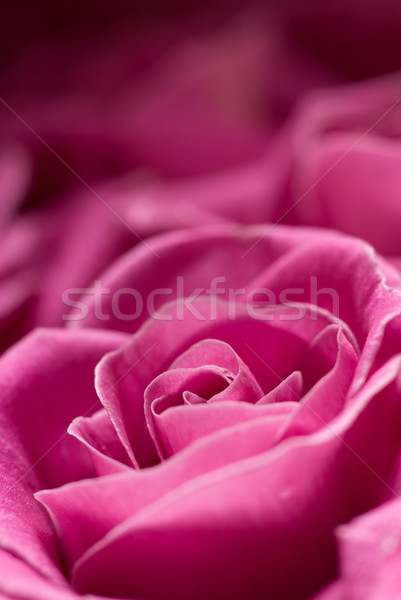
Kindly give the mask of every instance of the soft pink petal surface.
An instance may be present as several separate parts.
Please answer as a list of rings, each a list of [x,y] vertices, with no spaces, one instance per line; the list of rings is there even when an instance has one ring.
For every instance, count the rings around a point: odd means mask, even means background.
[[[105,352],[119,346],[125,339],[121,334],[96,332],[75,333],[39,330],[8,352],[1,360],[1,414],[2,448],[1,473],[3,484],[1,499],[1,548],[21,557],[39,572],[56,582],[64,579],[60,570],[58,554],[50,522],[33,497],[33,492],[45,487],[54,487],[69,481],[95,475],[86,453],[78,442],[65,432],[74,415],[93,412],[99,404],[93,389],[93,371],[96,363]],[[47,375],[43,376],[45,366]]]

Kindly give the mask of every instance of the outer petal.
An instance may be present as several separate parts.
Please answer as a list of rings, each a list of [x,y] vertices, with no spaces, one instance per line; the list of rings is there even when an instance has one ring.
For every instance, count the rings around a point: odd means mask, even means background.
[[[130,463],[127,455],[119,439],[107,413],[103,408],[94,414],[88,417],[77,417],[68,428],[68,433],[74,436],[86,446],[91,457],[98,476],[118,472],[124,471]]]
[[[27,563],[14,555],[3,550],[0,550],[0,566],[1,570],[0,589],[0,596],[1,600],[73,600],[80,597],[78,593],[73,590],[66,580],[55,582],[45,578]]]
[[[399,315],[401,308],[401,296],[400,291],[387,286],[384,275],[378,267],[373,248],[359,240],[340,236],[327,237],[323,246],[317,241],[305,244],[285,254],[275,262],[256,280],[251,283],[248,287],[268,288],[278,297],[282,291],[293,291],[297,302],[309,302],[313,305],[327,309],[346,323],[354,334],[361,350],[361,355],[353,387],[354,392],[365,381],[381,345],[386,324]],[[392,346],[395,353],[401,349],[400,341]],[[294,297],[287,294],[287,301]],[[337,268],[340,260],[342,268]]]
[[[400,497],[393,500],[357,518],[349,523],[338,528],[337,535],[339,542],[340,566],[341,580],[345,589],[346,597],[352,600],[360,600],[368,598],[372,600],[395,600],[399,598],[401,593],[401,575],[399,567],[401,554],[401,510]]]
[[[0,550],[1,579],[0,582],[0,600],[75,600],[82,597],[65,581],[60,584],[52,582],[42,576],[25,562],[7,552]],[[90,594],[85,596],[85,600],[101,600],[100,597]],[[107,600],[117,600],[109,596]]]
[[[46,486],[54,487],[68,481],[94,475],[93,470],[85,450],[76,440],[66,434],[68,425],[76,415],[92,413],[99,405],[93,386],[93,373],[96,364],[104,353],[119,346],[125,339],[122,334],[95,332],[71,332],[38,330],[10,350],[0,361],[0,423],[2,443],[2,451],[0,461],[0,473],[3,480],[0,511],[1,527],[0,546],[22,557],[39,571],[57,581],[63,578],[59,569],[53,533],[46,515],[32,496],[34,492]]]
[[[397,74],[313,94],[304,100],[293,125],[292,138],[293,165],[291,175],[291,201],[303,197],[291,213],[299,224],[311,224],[338,229],[352,235],[366,239],[385,255],[400,255],[401,248],[397,225],[401,217],[401,211],[397,193],[401,180],[400,114],[399,95],[401,77]]]
[[[281,227],[270,232],[268,225],[262,226],[244,227],[230,226],[179,231],[163,235],[147,240],[147,246],[140,245],[128,252],[100,277],[102,288],[109,291],[101,300],[86,296],[80,299],[89,312],[85,318],[80,318],[80,311],[71,311],[71,326],[82,327],[92,326],[134,332],[152,314],[164,304],[179,297],[201,294],[212,288],[214,279],[218,298],[228,299],[230,289],[236,291],[244,288],[272,263],[295,247],[300,248],[314,236],[317,243],[324,238],[322,232]],[[242,303],[246,300],[243,294],[237,294],[237,302]],[[155,291],[155,281],[159,283]]]

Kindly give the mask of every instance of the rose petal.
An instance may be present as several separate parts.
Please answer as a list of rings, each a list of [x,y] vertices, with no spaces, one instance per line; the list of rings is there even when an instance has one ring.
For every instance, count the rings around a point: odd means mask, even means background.
[[[303,394],[303,381],[302,374],[298,371],[293,371],[287,378],[280,382],[278,386],[270,392],[258,400],[257,405],[268,405],[273,403],[298,402]]]
[[[330,423],[333,418],[340,413],[347,401],[347,396],[355,371],[357,363],[357,355],[342,331],[332,326],[330,330],[335,335],[338,347],[336,362],[331,371],[321,378],[318,382],[301,401],[293,415],[290,415],[280,435],[284,438],[297,435],[310,433],[324,426],[331,427]]]
[[[309,302],[333,312],[335,317],[340,317],[351,329],[361,349],[361,356],[353,386],[353,393],[363,384],[370,370],[376,354],[381,345],[386,323],[399,314],[401,303],[401,293],[397,290],[388,288],[383,274],[378,268],[372,248],[358,240],[334,236],[327,238],[324,245],[319,248],[316,243],[306,244],[286,254],[272,265],[256,280],[251,283],[248,287],[268,287],[277,297],[283,291],[297,302]],[[337,269],[339,261],[343,268]],[[293,291],[293,297],[287,292]]]
[[[103,409],[89,417],[77,417],[68,428],[68,432],[86,446],[91,457],[98,476],[125,471],[125,466],[128,466],[130,462],[126,453],[117,436],[114,428],[106,411]]]
[[[340,549],[340,576],[347,598],[354,600],[361,600],[368,597],[377,600],[384,598],[391,600],[398,598],[401,584],[399,565],[401,550],[401,509],[399,497],[365,514],[358,517],[349,523],[338,528],[337,533]]]
[[[2,399],[0,424],[3,450],[0,465],[3,488],[1,499],[1,527],[0,546],[21,557],[36,569],[56,582],[63,578],[59,567],[52,529],[45,513],[33,498],[33,492],[47,486],[56,486],[75,479],[93,475],[93,469],[84,448],[65,432],[74,415],[92,412],[99,404],[93,386],[93,371],[98,360],[105,352],[117,347],[125,340],[124,335],[98,332],[65,332],[54,330],[38,330],[15,346],[3,356],[0,362],[0,395]]]
[[[240,227],[228,226],[170,233],[146,241],[148,245],[139,245],[115,262],[111,268],[101,276],[102,289],[110,290],[99,300],[90,295],[79,299],[88,310],[87,316],[80,318],[80,311],[71,311],[70,325],[76,327],[98,327],[135,332],[144,321],[164,304],[177,298],[200,294],[215,288],[219,297],[228,299],[230,289],[234,292],[242,289],[270,264],[294,247],[299,247],[310,241],[310,234],[308,230],[282,228],[273,230],[266,235],[267,226]],[[317,231],[313,233],[318,243],[324,235]],[[238,292],[237,302],[245,302],[245,297]],[[99,319],[99,307],[104,318]],[[155,290],[155,280],[159,286]]]
[[[73,600],[79,596],[75,590],[73,590],[66,580],[61,579],[57,583],[45,578],[29,565],[26,561],[22,560],[3,550],[0,550],[0,567],[1,571],[0,590],[0,598],[6,600],[14,599],[23,600]]]
[[[310,224],[338,229],[352,235],[366,239],[384,254],[398,254],[401,248],[396,226],[400,213],[397,191],[400,181],[401,147],[399,143],[399,107],[395,104],[399,98],[400,76],[396,74],[312,94],[304,101],[295,119],[292,130],[292,147],[294,162],[291,177],[291,191],[295,199],[303,197],[291,213],[299,224]]]

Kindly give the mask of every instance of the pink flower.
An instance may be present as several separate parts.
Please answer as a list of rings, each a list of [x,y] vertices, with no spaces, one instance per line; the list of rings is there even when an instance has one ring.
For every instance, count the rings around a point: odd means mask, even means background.
[[[317,596],[315,600],[340,600],[344,599],[357,600],[367,598],[374,600],[398,598],[401,585],[399,568],[401,532],[400,527],[400,498],[396,498],[338,528],[336,536],[338,540],[340,564],[340,576],[338,580]]]
[[[393,286],[400,276],[362,241],[313,229],[279,227],[267,233],[265,226],[245,228],[227,227],[167,234],[133,249],[100,280],[109,291],[102,295],[100,319],[96,299],[74,307],[86,316],[68,330],[38,330],[10,349],[0,361],[0,405],[3,442],[1,569],[0,592],[6,597],[61,600],[85,594],[139,599],[309,597],[337,576],[335,529],[399,493],[397,470],[401,447],[399,398],[401,295]],[[132,321],[123,320],[133,305],[112,303],[118,290],[135,290],[148,300],[156,280],[160,285],[150,318],[145,310]],[[103,326],[137,333],[106,331]],[[176,289],[177,277],[184,287]]]
[[[285,221],[289,222],[334,228],[368,240],[383,254],[399,258],[401,254],[399,227],[401,216],[401,205],[399,201],[399,191],[401,184],[401,125],[400,75],[375,79],[355,85],[327,90],[306,97],[301,104],[290,127],[290,141],[288,149],[291,163],[288,179],[288,206],[295,205]]]
[[[0,45],[7,60],[0,60],[0,352],[38,325],[63,328],[38,329],[10,348],[0,360],[0,598],[24,600],[94,600],[101,597],[162,600],[270,598],[336,600],[395,600],[400,596],[398,504],[400,489],[401,257],[399,236],[400,132],[399,75],[382,76],[400,68],[399,1],[381,0],[359,8],[340,0],[326,6],[316,0],[273,3],[217,2],[185,7],[178,2],[152,3],[84,3],[73,13],[40,0],[32,13],[9,14]],[[322,228],[336,229],[368,240],[389,259],[384,261],[367,243]]]
[[[46,0],[39,1],[33,14],[10,7],[7,16],[8,27],[0,43],[7,47],[7,60],[0,61],[1,96],[0,111],[0,334],[2,350],[36,325],[61,325],[62,308],[60,299],[65,289],[89,286],[109,263],[142,238],[165,230],[207,224],[273,222],[281,219],[292,203],[342,146],[326,149],[328,123],[335,127],[341,111],[352,112],[350,128],[370,126],[370,112],[381,111],[395,92],[379,81],[377,93],[369,86],[358,91],[328,91],[329,108],[324,97],[299,113],[289,143],[274,143],[285,120],[311,89],[336,85],[396,69],[399,65],[398,3],[394,0],[374,3],[361,9],[340,0],[327,7],[310,0],[299,10],[292,2],[267,5],[238,2],[228,8],[224,2],[188,7],[172,2],[173,14],[167,18],[164,3],[155,2],[127,7],[123,0],[113,5],[87,2],[73,13],[60,5],[57,12]],[[351,157],[359,164],[344,176],[345,160],[338,170],[338,186],[320,186],[329,215],[321,218],[311,205],[313,194],[288,215],[290,221],[333,226],[369,239],[384,253],[397,253],[395,193],[397,160],[395,145],[390,149],[384,148],[362,155],[362,144]],[[380,209],[385,237],[376,225],[377,193],[372,201],[370,220],[359,218],[360,210],[350,209],[351,202],[334,203],[331,188],[360,206],[367,193],[360,181],[368,157],[371,177],[385,179],[380,188],[386,201]],[[311,151],[316,135],[326,143]],[[358,103],[358,119],[354,121],[353,103]],[[358,34],[348,26],[358,20]],[[340,31],[343,50],[337,47]],[[129,226],[118,225],[119,217]],[[375,187],[366,184],[370,195]]]

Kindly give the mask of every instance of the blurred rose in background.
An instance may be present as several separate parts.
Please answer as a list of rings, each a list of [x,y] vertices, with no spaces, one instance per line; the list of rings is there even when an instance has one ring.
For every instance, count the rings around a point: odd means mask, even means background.
[[[326,5],[316,1],[183,3],[177,1],[82,3],[76,6],[39,1],[34,4],[3,2],[0,71],[1,92],[0,113],[0,336],[2,350],[36,325],[62,325],[61,296],[64,289],[89,285],[115,258],[148,236],[172,228],[232,222],[280,222],[331,227],[366,238],[398,265],[400,256],[399,213],[401,108],[399,104],[401,55],[401,4],[395,0],[353,4],[340,0]]]

